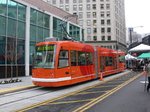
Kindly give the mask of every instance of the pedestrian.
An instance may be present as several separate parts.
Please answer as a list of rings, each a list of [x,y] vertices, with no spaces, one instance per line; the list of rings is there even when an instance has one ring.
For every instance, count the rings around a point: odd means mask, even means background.
[[[145,65],[144,70],[145,71],[146,71],[148,78],[148,79],[147,92],[149,92],[150,84],[150,62],[149,60],[148,64]]]

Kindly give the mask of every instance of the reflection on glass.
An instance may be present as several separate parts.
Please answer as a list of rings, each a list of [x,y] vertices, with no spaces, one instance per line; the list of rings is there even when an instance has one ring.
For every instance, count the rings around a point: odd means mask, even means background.
[[[18,22],[18,38],[22,38],[25,39],[25,23],[23,22]]]
[[[37,39],[38,37],[38,42],[42,42],[43,40],[43,28],[39,27],[38,28],[38,32]]]
[[[55,56],[55,47],[56,49],[55,45],[45,45],[41,46],[37,46],[36,49],[34,57],[34,61],[33,68],[43,68],[50,69],[54,69],[54,62],[55,58],[54,60]]]
[[[37,17],[37,11],[35,9],[31,9],[30,12],[30,21],[32,24],[36,24],[36,23],[37,19],[36,21]]]
[[[43,13],[39,12],[38,13],[38,24],[39,26],[43,26]]]
[[[2,35],[6,35],[6,18],[1,16],[0,17],[0,34]]]
[[[7,30],[8,32],[8,36],[16,37],[16,29],[17,25],[16,22],[17,24],[16,20],[10,19],[8,19],[8,26]]]
[[[26,7],[24,5],[18,4],[18,19],[21,20],[25,21],[26,17]]]
[[[43,24],[44,22],[44,27],[49,28],[49,21],[50,17],[49,16],[45,14],[44,16],[44,20]]]
[[[32,25],[30,25],[30,40],[32,40],[36,41],[36,26]]]
[[[6,41],[6,37],[0,37],[0,52],[1,50],[0,55],[0,64],[5,64],[5,47]]]
[[[6,15],[7,9],[6,0],[0,0],[0,15]]]
[[[17,3],[14,2],[10,0],[8,0],[8,16],[12,18],[17,18]]]

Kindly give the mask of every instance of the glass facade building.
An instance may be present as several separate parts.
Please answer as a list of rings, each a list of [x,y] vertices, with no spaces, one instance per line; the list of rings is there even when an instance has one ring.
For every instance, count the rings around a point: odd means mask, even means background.
[[[34,49],[35,44],[44,41],[45,38],[50,37],[58,37],[61,41],[64,37],[68,36],[67,35],[63,30],[59,24],[62,22],[63,18],[56,16],[52,14],[47,11],[45,12],[35,6],[30,5],[30,4],[23,1],[17,0],[0,0],[0,52],[0,78],[3,78],[10,77],[13,73],[13,77],[20,76],[27,76],[31,75],[32,60],[32,56]],[[66,22],[64,25],[66,29],[72,37],[79,41],[82,41],[84,37],[82,28],[74,23],[70,22]]]

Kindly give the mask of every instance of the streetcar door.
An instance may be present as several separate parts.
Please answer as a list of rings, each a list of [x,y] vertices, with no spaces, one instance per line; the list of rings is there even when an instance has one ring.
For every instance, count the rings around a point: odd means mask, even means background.
[[[69,59],[69,51],[67,50],[60,50],[58,60],[58,66],[57,73],[56,73],[58,78],[63,78],[67,80],[64,80],[69,82],[66,82],[70,84],[71,83],[70,80],[71,79],[70,76]]]
[[[79,69],[77,59],[77,51],[73,50],[70,51],[70,56],[71,62],[70,71],[72,79],[77,77],[79,76]],[[74,83],[73,80],[72,81],[72,83]]]
[[[104,56],[101,56],[100,59],[100,72],[105,72],[105,69],[106,61]]]

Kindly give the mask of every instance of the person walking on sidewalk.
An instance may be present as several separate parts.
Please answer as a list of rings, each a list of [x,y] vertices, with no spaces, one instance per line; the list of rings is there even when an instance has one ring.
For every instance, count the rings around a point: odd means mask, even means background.
[[[150,60],[146,66],[145,64],[144,71],[146,71],[148,78],[148,79],[147,92],[149,92],[150,84]]]

